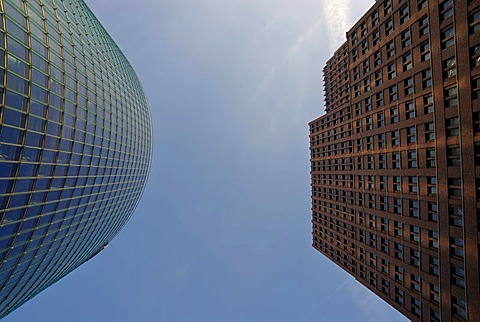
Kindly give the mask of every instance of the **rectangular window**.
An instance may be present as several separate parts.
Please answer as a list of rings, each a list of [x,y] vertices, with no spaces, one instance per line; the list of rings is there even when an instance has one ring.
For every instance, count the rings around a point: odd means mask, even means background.
[[[362,65],[363,69],[363,74],[367,74],[370,70],[369,64],[369,60],[368,59],[364,61],[363,61]]]
[[[362,55],[365,55],[368,51],[368,40],[363,40],[365,41],[362,41],[361,45],[361,49]]]
[[[360,101],[359,103],[358,101],[355,105],[355,115],[358,116],[362,113],[362,109]]]
[[[433,121],[425,124],[425,141],[430,141],[435,140],[435,129]]]
[[[413,298],[412,297],[411,308],[411,312],[417,316],[420,316],[421,312],[421,301],[419,299]]]
[[[480,9],[469,15],[469,22],[470,26],[469,29],[469,33],[472,34],[480,31]]]
[[[409,193],[418,193],[418,176],[409,176],[409,183],[408,181],[409,187]]]
[[[400,144],[400,135],[399,130],[394,130],[396,131],[392,131],[391,133],[392,147],[401,145]]]
[[[429,247],[434,249],[438,249],[438,231],[435,231],[429,230]]]
[[[428,217],[430,221],[434,222],[438,222],[438,207],[437,203],[431,202],[429,202],[428,205]],[[437,236],[438,238],[438,235]]]
[[[446,0],[441,3],[440,4],[439,8],[440,12],[440,19],[441,21],[445,20],[450,17],[453,16],[453,0]]]
[[[385,16],[392,12],[392,1],[390,0],[384,0],[383,4],[384,6],[384,14]]]
[[[455,41],[454,35],[455,37],[454,28],[452,24],[451,26],[450,26],[446,28],[441,31],[441,45],[442,49],[444,49],[453,45],[454,45]]]
[[[357,61],[358,57],[358,51],[355,47],[352,51],[352,60],[353,62]]]
[[[407,30],[401,33],[401,40],[402,48],[405,48],[411,45],[411,36],[410,31],[408,28]]]
[[[389,248],[388,243],[389,245],[389,240],[385,238],[382,237],[381,240],[381,251],[384,253],[388,254],[389,252]]]
[[[388,226],[389,220],[386,218],[382,217],[380,218],[381,224],[381,231],[384,232],[388,232]]]
[[[474,153],[475,160],[475,164],[480,164],[480,142],[475,142]]]
[[[423,62],[429,60],[430,60],[431,56],[430,49],[430,42],[428,41],[425,42],[420,45],[420,47],[421,61]]]
[[[414,94],[414,80],[413,76],[410,77],[404,80],[404,88],[405,96],[411,95]],[[413,106],[413,101],[412,104]]]
[[[403,267],[395,266],[395,280],[401,283],[403,282],[404,278],[404,271]]]
[[[434,110],[433,97],[431,94],[429,94],[423,97],[424,113],[426,114],[433,113]]]
[[[385,140],[385,135],[383,132],[382,134],[378,134],[377,136],[378,142],[378,148],[381,149],[385,148],[386,147]],[[384,126],[383,124],[382,126]]]
[[[364,91],[365,93],[370,91],[370,77],[368,76],[364,79],[363,84]]]
[[[373,128],[373,124],[372,117],[370,116],[366,116],[365,121],[366,124],[366,128],[367,132],[368,130],[372,130]]]
[[[373,194],[369,194],[368,197],[368,207],[371,209],[375,209],[376,207],[375,200],[375,196]],[[376,238],[376,235],[375,235],[371,236],[370,235],[370,240],[372,240],[372,237],[375,238]],[[376,242],[375,244],[371,245],[372,247],[376,247]],[[373,191],[373,188],[372,189]]]
[[[463,210],[461,206],[450,206],[449,209],[450,224],[457,227],[463,227],[464,223]]]
[[[474,135],[476,135],[480,133],[480,112],[474,112],[473,115],[473,125]]]
[[[420,285],[421,281],[420,277],[414,274],[411,274],[411,289],[415,291],[420,292]]]
[[[386,44],[386,47],[387,59],[395,56],[395,44],[393,40]]]
[[[436,195],[437,193],[437,177],[427,177],[427,194],[430,195]]]
[[[389,281],[382,278],[382,285],[381,290],[384,294],[389,295],[390,287],[390,283]],[[382,266],[382,272],[384,272],[384,268],[387,268],[389,267],[387,266]],[[387,273],[388,271],[388,269],[387,269]]]
[[[472,57],[471,62],[472,68],[477,67],[475,66],[480,66],[480,45],[477,45],[470,49],[471,52],[470,55]]]
[[[376,286],[377,284],[377,273],[376,273],[372,271],[370,273],[370,279],[369,281],[371,285]]]
[[[374,157],[373,155],[369,155],[368,157],[367,155],[367,169],[373,169],[375,168]]]
[[[366,138],[367,150],[373,150],[374,146],[373,138],[374,137],[370,136]]]
[[[459,119],[458,117],[454,117],[452,118],[446,119],[446,123],[447,137],[450,137],[459,136],[460,131],[459,124]]]
[[[357,152],[362,152],[363,150],[363,146],[362,139],[358,139],[357,142]]]
[[[363,21],[360,26],[360,33],[361,37],[365,36],[367,33],[367,28],[366,23],[367,22]]]
[[[456,58],[455,56],[443,61],[443,73],[445,80],[446,78],[455,77],[457,73],[456,66]]]
[[[405,113],[406,119],[411,119],[415,118],[416,111],[415,109],[415,105],[414,101],[407,101],[405,104]],[[408,82],[408,78],[406,81]],[[412,80],[413,82],[413,79]]]
[[[415,225],[410,225],[410,242],[418,244],[420,241],[420,227]]]
[[[358,120],[357,119],[356,124],[357,133],[361,133],[362,131],[362,120]],[[363,150],[359,150],[357,151],[361,151]]]
[[[354,80],[358,80],[359,78],[359,70],[358,66],[357,66],[353,68],[353,78]]]
[[[394,205],[393,210],[395,214],[402,215],[402,198],[394,198]]]
[[[424,89],[428,88],[432,86],[432,72],[430,68],[427,69],[422,71],[422,83],[423,89]]]
[[[430,309],[430,321],[435,322],[440,322],[441,320],[441,316],[439,311],[432,309]]]
[[[451,270],[452,283],[460,287],[465,288],[465,273],[463,268],[455,266],[452,263]]]
[[[376,30],[372,33],[373,41],[372,40],[373,46],[379,45],[378,44],[380,43],[380,33],[378,29]]]
[[[374,63],[374,67],[376,67],[380,65],[381,65],[381,53],[380,51],[376,51],[373,55]]]
[[[375,86],[380,86],[382,83],[382,70],[377,70],[379,71],[376,71],[374,75],[375,81]]]
[[[356,97],[360,96],[360,86],[358,83],[354,85],[354,96]]]
[[[397,85],[393,85],[389,87],[389,98],[390,102],[392,102],[398,100],[398,98]]]
[[[430,256],[429,257],[429,273],[436,276],[439,276],[439,261],[438,257]],[[438,302],[438,294],[437,292],[437,297],[436,302]]]
[[[386,189],[387,176],[380,176],[380,190],[385,191]],[[387,201],[386,197],[382,196],[381,199],[381,204],[385,203],[385,205]],[[385,210],[387,209],[383,209],[381,210]]]
[[[411,150],[413,151],[408,151],[408,167],[411,168],[417,168],[417,151],[415,150]]]
[[[367,112],[372,110],[371,98],[369,97],[368,97],[364,99],[365,110],[367,111]]]
[[[419,218],[419,201],[417,200],[409,200],[409,216],[415,218]]]
[[[411,126],[413,127],[409,127],[405,130],[407,130],[407,144],[412,144],[417,142],[416,133],[416,126]]]
[[[391,62],[393,63],[388,64],[387,69],[388,75],[388,79],[392,79],[396,77],[396,67],[395,62]]]
[[[448,166],[455,167],[460,167],[461,165],[461,150],[459,146],[448,146],[447,149],[447,162]]]
[[[430,149],[426,149],[426,154],[427,168],[435,168],[436,166],[436,152],[434,148],[428,148]]]
[[[402,60],[403,58],[403,71],[406,71],[412,68],[413,66],[412,59],[412,55],[409,51],[408,53],[404,54]]]
[[[393,20],[390,18],[386,20],[385,25],[385,32],[387,36],[388,36],[393,33],[394,27]]]
[[[395,253],[395,258],[399,259],[403,259],[403,244],[400,244],[396,242],[394,243]],[[401,223],[399,223],[399,228],[396,227],[394,232],[396,237],[400,237],[402,236],[402,232]],[[397,223],[399,222],[394,222]]]
[[[457,198],[462,197],[462,187],[461,178],[448,178],[448,186],[449,196]]]
[[[409,20],[409,9],[408,4],[407,4],[402,7],[401,7],[399,11],[400,17],[400,24],[403,24]]]
[[[478,100],[480,97],[480,78],[477,78],[472,80],[472,100]]]
[[[402,177],[400,176],[394,176],[393,179],[393,186],[394,192],[401,192],[402,190]]]
[[[396,107],[392,107],[390,110],[390,122],[391,124],[399,122],[398,108]]]
[[[455,296],[452,296],[452,310],[454,314],[454,316],[459,317],[464,320],[468,319],[467,318],[466,311],[466,305],[465,300],[462,299]]]
[[[426,15],[420,19],[419,22],[419,36],[421,37],[428,34],[429,30],[429,23],[428,16]]]
[[[398,152],[393,152],[392,155],[392,167],[393,169],[397,169],[401,168],[400,155],[400,153]]]
[[[417,5],[418,11],[419,11],[426,7],[427,5],[427,0],[419,0],[417,1]]]
[[[451,255],[458,257],[462,259],[464,258],[464,241],[462,238],[456,237],[450,237],[450,241]]]
[[[376,9],[371,15],[371,22],[373,28],[375,26],[378,25],[379,21],[378,16],[378,12]]]
[[[376,106],[379,107],[383,106],[384,105],[383,92],[381,91],[377,93],[376,94]]]

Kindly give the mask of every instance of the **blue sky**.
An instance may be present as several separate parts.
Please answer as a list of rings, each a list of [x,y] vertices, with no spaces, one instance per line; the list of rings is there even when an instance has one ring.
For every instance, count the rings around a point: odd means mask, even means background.
[[[88,0],[88,4],[131,62],[143,84],[151,107],[154,126],[154,155],[150,178],[142,199],[132,219],[105,251],[7,317],[4,321],[94,322],[125,321],[406,321],[403,317],[311,247],[308,122],[323,113],[322,69],[326,61],[345,38],[345,32],[375,2],[371,1],[273,0],[178,0],[174,1],[144,0]]]

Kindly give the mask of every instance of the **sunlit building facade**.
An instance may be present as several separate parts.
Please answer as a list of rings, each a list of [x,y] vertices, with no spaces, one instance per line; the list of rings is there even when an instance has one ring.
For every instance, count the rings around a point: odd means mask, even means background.
[[[347,33],[347,40],[326,64],[324,71],[326,114],[309,123],[310,131],[313,246],[322,253],[411,320],[434,321],[477,321],[480,316],[479,244],[480,222],[480,0],[384,0],[378,0]]]
[[[0,318],[4,316],[100,252],[124,226],[134,211],[144,188],[150,167],[152,146],[150,113],[142,87],[132,67],[114,42],[82,0],[0,0],[0,7],[0,232]]]

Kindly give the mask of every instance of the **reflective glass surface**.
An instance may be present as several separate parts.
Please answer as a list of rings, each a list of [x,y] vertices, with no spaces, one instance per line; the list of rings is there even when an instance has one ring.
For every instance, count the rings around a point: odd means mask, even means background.
[[[127,222],[138,202],[144,188],[151,161],[151,117],[144,93],[135,72],[120,50],[82,0],[0,0],[0,104],[0,317],[4,316],[100,252]]]

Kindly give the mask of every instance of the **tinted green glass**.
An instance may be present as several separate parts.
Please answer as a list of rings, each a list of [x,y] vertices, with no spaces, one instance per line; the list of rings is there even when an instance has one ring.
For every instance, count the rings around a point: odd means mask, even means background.
[[[48,0],[40,1],[0,0],[1,29],[6,31],[0,35],[0,317],[4,316],[100,252],[127,222],[139,200],[147,178],[151,160],[151,117],[144,93],[135,72],[114,42],[82,0]]]

